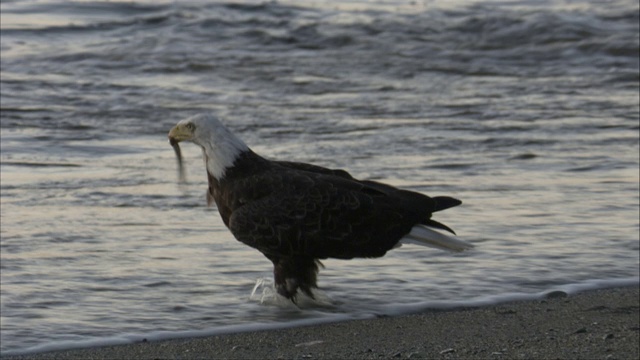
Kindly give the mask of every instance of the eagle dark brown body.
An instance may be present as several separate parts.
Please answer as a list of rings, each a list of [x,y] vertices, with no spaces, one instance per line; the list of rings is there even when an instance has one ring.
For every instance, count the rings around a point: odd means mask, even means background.
[[[371,258],[380,257],[397,245],[401,238],[410,232],[412,227],[419,223],[451,231],[445,226],[430,219],[431,213],[461,204],[459,200],[448,197],[431,198],[419,193],[403,190],[371,181],[359,181],[353,178],[344,170],[333,170],[302,163],[269,161],[250,151],[242,154],[220,182],[209,173],[209,194],[215,201],[225,224],[237,239],[245,244],[257,249],[273,262],[276,287],[280,294],[289,298],[295,295],[297,287],[312,297],[311,289],[317,287],[316,276],[320,259],[332,258],[347,259],[358,257]]]

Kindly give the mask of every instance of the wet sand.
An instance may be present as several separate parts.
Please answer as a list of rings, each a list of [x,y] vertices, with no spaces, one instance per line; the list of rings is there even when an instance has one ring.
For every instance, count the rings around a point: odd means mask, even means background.
[[[639,355],[640,320],[639,287],[628,287],[585,292],[570,296],[560,292],[552,293],[545,300],[509,303],[496,306],[431,312],[395,317],[387,317],[285,329],[241,333],[198,338],[139,343],[126,345],[42,353],[25,356],[7,357],[2,359],[249,359],[393,359],[397,358],[534,359],[637,359]]]

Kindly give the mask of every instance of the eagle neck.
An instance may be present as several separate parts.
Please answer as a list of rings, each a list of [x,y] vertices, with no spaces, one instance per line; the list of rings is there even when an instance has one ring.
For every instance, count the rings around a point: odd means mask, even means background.
[[[219,181],[223,179],[228,169],[231,168],[242,153],[251,151],[246,144],[234,136],[228,132],[224,138],[211,139],[213,140],[200,143],[203,151],[203,157],[208,174]]]
[[[245,150],[239,151],[231,157],[224,157],[212,158],[206,150],[203,151],[208,176],[210,181],[215,180],[214,184],[218,185],[222,182],[231,178],[236,178],[245,176],[249,174],[255,174],[270,168],[270,162],[266,159],[255,153],[248,147]]]

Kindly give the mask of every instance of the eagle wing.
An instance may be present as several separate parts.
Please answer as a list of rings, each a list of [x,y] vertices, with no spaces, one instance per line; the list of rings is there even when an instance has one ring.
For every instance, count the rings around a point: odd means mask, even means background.
[[[237,193],[250,194],[244,199],[239,199],[229,218],[229,228],[238,240],[261,251],[267,255],[286,256],[304,256],[321,259],[329,257],[347,259],[355,257],[379,257],[395,246],[400,239],[409,232],[414,225],[429,218],[431,212],[425,210],[434,207],[432,199],[421,194],[399,190],[387,191],[353,179],[347,173],[337,175],[285,166],[235,182]]]
[[[273,161],[274,164],[288,168],[293,169],[310,172],[328,175],[332,175],[340,177],[347,179],[354,179],[346,170],[340,169],[331,169],[307,163],[287,161]]]

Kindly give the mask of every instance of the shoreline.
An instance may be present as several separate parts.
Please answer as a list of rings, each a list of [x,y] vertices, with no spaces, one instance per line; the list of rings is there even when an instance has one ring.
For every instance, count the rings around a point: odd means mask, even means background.
[[[640,354],[640,288],[636,286],[586,291],[568,296],[562,292],[551,292],[547,299],[506,303],[492,306],[430,311],[408,315],[338,322],[290,328],[245,332],[193,338],[143,342],[121,345],[57,351],[0,357],[7,360],[42,359],[238,359],[264,358],[277,359],[309,359],[452,358],[482,359],[491,358],[577,358],[636,359]]]

